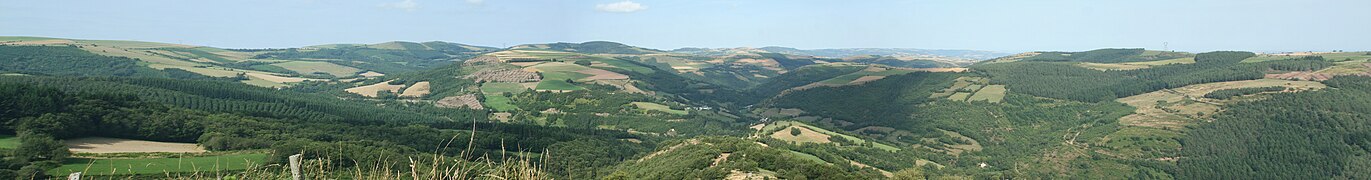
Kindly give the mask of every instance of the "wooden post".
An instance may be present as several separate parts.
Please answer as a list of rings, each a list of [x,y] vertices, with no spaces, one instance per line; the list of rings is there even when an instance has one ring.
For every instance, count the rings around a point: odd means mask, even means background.
[[[289,156],[289,160],[292,176],[292,180],[300,180],[302,179],[301,172],[301,158],[302,154],[297,154]]]
[[[75,172],[70,174],[69,173],[68,180],[80,180],[81,178],[81,172]]]

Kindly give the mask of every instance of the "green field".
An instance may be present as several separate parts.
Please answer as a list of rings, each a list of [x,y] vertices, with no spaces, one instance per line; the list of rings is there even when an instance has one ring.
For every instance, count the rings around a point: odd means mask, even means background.
[[[0,149],[13,149],[17,148],[20,144],[20,142],[19,138],[13,135],[0,135]]]
[[[563,80],[549,80],[545,79],[545,80],[539,82],[536,87],[537,90],[583,90],[584,88],[568,83]]]
[[[1005,95],[1006,89],[1004,85],[988,85],[978,91],[973,95],[969,97],[968,101],[986,101],[994,103],[997,103],[1003,100]]]
[[[547,62],[549,63],[544,63],[532,66],[531,67],[542,71],[563,72],[563,71],[567,72],[571,72],[583,70],[587,70],[590,68],[583,66],[569,63],[557,62]]]
[[[644,109],[658,111],[667,113],[671,114],[682,115],[686,115],[689,113],[684,110],[676,110],[672,109],[668,106],[656,103],[646,102],[634,102],[630,103],[638,107]]]
[[[483,83],[480,88],[483,93],[492,94],[499,94],[507,92],[512,93],[521,93],[527,91],[528,89],[517,83],[499,82],[489,82],[487,83]]]
[[[198,157],[176,158],[117,159],[85,159],[75,158],[64,161],[64,165],[48,171],[48,175],[63,176],[75,172],[82,172],[86,175],[120,175],[143,174],[155,174],[214,171],[230,171],[247,169],[250,165],[260,165],[268,155],[264,153],[254,153],[252,154],[236,154]]]
[[[521,93],[529,90],[517,83],[499,82],[490,82],[482,84],[481,89],[485,98],[485,107],[499,111],[503,111],[505,112],[519,109],[515,105],[511,104],[511,98],[503,96],[503,93]]]
[[[249,67],[255,70],[266,71],[270,72],[283,73],[287,73],[294,72],[294,71],[278,66],[267,64],[259,64],[261,65],[257,65],[249,66]]]
[[[544,79],[537,84],[536,89],[539,90],[582,90],[583,88],[566,82],[567,79],[574,80],[590,77],[590,75],[567,71],[545,71],[541,73]]]
[[[650,68],[642,66],[629,62],[623,60],[602,58],[597,59],[592,61],[597,61],[613,66],[617,68],[636,72],[646,74],[650,74],[656,72]]]
[[[826,135],[843,137],[849,141],[858,144],[863,144],[867,142],[866,140],[857,137],[830,131],[826,129],[817,127],[800,122],[790,121],[778,121],[763,128],[762,132],[768,134],[780,130],[785,130],[783,128],[794,126],[801,126]],[[872,142],[873,146],[877,148],[889,151],[896,151],[900,150],[899,148],[878,142]]]
[[[362,71],[361,69],[339,65],[327,62],[309,61],[288,61],[290,62],[277,63],[272,65],[300,73],[300,74],[325,73],[338,77],[343,77],[350,76]]]
[[[485,98],[485,103],[484,101],[486,107],[497,111],[506,112],[516,110],[519,108],[511,103],[511,99],[500,94],[486,93],[483,94]]]

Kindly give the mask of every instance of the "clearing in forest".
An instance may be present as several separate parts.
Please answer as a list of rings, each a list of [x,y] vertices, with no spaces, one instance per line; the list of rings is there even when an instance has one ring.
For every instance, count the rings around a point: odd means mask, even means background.
[[[1311,81],[1296,81],[1273,79],[1259,79],[1257,80],[1233,81],[1191,85],[1173,89],[1166,89],[1118,99],[1116,101],[1136,108],[1134,113],[1120,118],[1119,123],[1125,125],[1150,127],[1179,130],[1180,128],[1197,120],[1205,119],[1219,111],[1221,106],[1227,101],[1222,100],[1203,98],[1205,94],[1219,90],[1228,89],[1283,86],[1300,91],[1321,89],[1327,87],[1319,82]]]
[[[335,64],[330,62],[310,61],[286,61],[288,62],[276,63],[270,65],[279,67],[302,74],[325,73],[337,77],[345,77],[354,75],[363,70],[359,69]]]
[[[686,115],[689,113],[684,110],[676,110],[672,109],[668,106],[656,103],[646,102],[633,102],[630,103],[637,107],[642,109],[662,112],[670,114],[682,115]]]
[[[206,152],[204,149],[193,143],[179,143],[150,141],[99,137],[83,138],[64,140],[64,144],[66,144],[72,152],[81,153],[136,153],[159,152],[175,152],[179,153]]]
[[[1189,57],[1185,58],[1179,58],[1163,60],[1119,63],[1097,63],[1085,62],[1077,63],[1076,66],[1098,70],[1132,70],[1149,68],[1155,66],[1174,64],[1190,64],[1195,62],[1193,57]]]
[[[989,85],[982,88],[973,95],[969,97],[968,101],[986,101],[990,102],[995,103],[1001,102],[1004,98],[1005,94],[1007,90],[1004,85]]]
[[[809,128],[802,126],[789,126],[791,127],[784,128],[778,131],[773,132],[770,137],[781,140],[797,143],[832,143],[829,139],[831,136],[821,133],[815,131]],[[800,133],[797,135],[792,135],[791,131],[796,131],[797,129]]]
[[[378,91],[387,91],[393,93],[397,92],[406,86],[402,84],[400,85],[394,85],[388,84],[392,81],[386,81],[370,85],[351,88],[346,89],[345,91],[367,97],[379,97]]]
[[[951,86],[935,93],[931,94],[929,98],[936,99],[943,98],[954,101],[985,101],[993,103],[1001,102],[1007,92],[1006,85],[995,85],[989,84],[989,79],[982,77],[958,77],[953,82]]]
[[[13,149],[17,148],[20,144],[20,140],[17,136],[9,135],[0,135],[0,149]]]
[[[793,141],[791,140],[796,137],[805,137],[807,136],[811,138],[821,136],[823,140],[807,140],[813,142],[817,142],[821,141],[825,143],[832,141],[827,138],[834,136],[840,137],[851,143],[858,144],[864,144],[868,142],[866,140],[855,136],[839,133],[800,122],[792,121],[778,121],[768,124],[762,128],[761,133],[768,136],[782,140],[797,142],[801,141]],[[896,151],[900,150],[899,148],[882,143],[873,141],[872,143],[874,147],[889,151]],[[789,135],[791,127],[797,127],[802,130],[802,134],[798,136]],[[810,132],[819,133],[814,135],[803,134]],[[793,138],[791,139],[777,138],[778,135],[782,137]]]
[[[422,97],[428,95],[430,92],[430,84],[427,80],[422,82],[418,82],[404,89],[404,91],[398,96],[405,97]]]

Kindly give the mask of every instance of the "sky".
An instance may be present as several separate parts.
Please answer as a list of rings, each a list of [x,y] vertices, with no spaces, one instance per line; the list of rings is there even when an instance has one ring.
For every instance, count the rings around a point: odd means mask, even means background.
[[[149,0],[119,1],[97,0],[0,0],[0,36],[35,36],[86,39],[134,40],[199,45],[227,48],[280,48],[339,43],[377,43],[391,41],[443,41],[498,47],[535,43],[609,41],[664,50],[686,47],[750,47],[781,46],[807,49],[830,48],[898,48],[990,50],[1005,52],[1044,51],[1077,51],[1104,48],[1141,48],[1185,51],[1244,50],[1261,52],[1355,50],[1371,50],[1371,0],[1043,0],[926,0],[892,1],[864,0],[535,0],[243,0],[221,1]]]

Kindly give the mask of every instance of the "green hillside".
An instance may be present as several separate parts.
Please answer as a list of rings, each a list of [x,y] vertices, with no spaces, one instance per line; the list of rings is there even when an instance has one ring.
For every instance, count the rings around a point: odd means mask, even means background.
[[[1363,120],[1371,102],[1371,68],[1360,54],[1346,52],[1274,54],[1227,51],[1192,53],[1130,49],[1103,49],[1081,52],[1032,52],[976,63],[948,58],[955,55],[976,56],[978,52],[862,48],[805,50],[780,47],[656,50],[609,42],[531,44],[502,49],[444,42],[390,42],[374,44],[335,44],[283,49],[229,49],[164,43],[28,37],[0,37],[0,122],[0,177],[52,178],[79,171],[92,178],[287,179],[286,156],[303,154],[310,179],[446,179],[446,172],[429,172],[433,169],[453,169],[515,179],[1239,179],[1366,179],[1370,138]],[[120,139],[110,143],[82,144],[88,138]],[[148,151],[121,152],[107,145]],[[916,53],[941,53],[949,56],[920,56]]]

